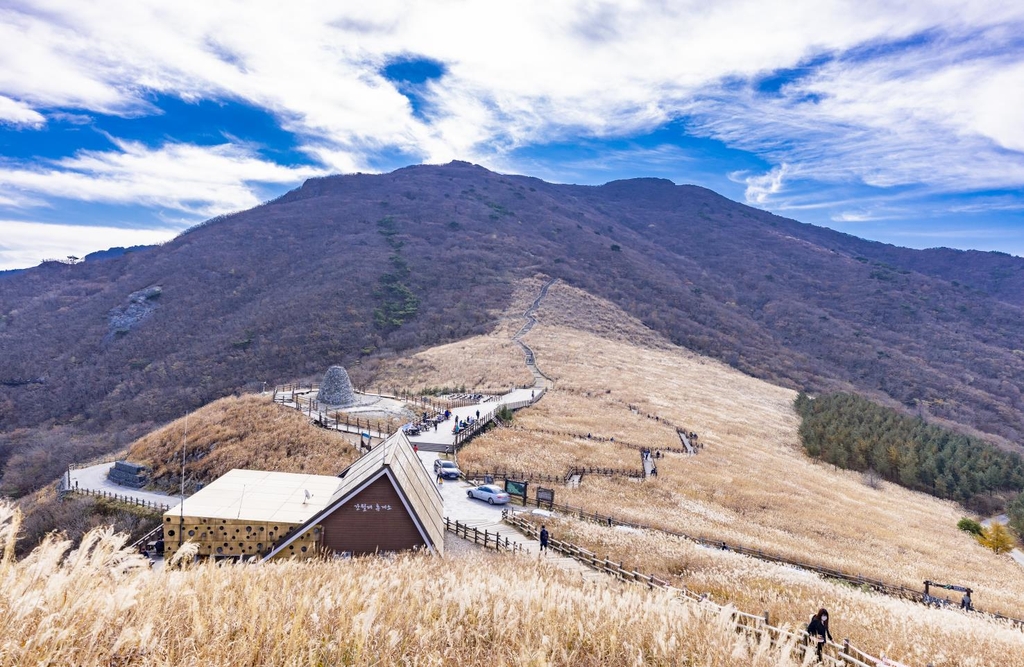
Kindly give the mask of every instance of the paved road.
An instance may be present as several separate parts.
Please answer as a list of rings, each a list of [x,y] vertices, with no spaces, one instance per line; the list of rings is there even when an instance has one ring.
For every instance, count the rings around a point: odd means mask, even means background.
[[[108,493],[153,503],[164,504],[173,507],[180,503],[180,497],[163,493],[136,489],[119,485],[109,480],[107,476],[108,471],[113,467],[114,463],[104,463],[88,467],[70,470],[70,488],[88,489],[94,491],[103,491]]]
[[[468,498],[467,491],[472,486],[461,480],[445,480],[443,484],[438,487],[444,502],[444,515],[452,519],[464,522],[481,520],[489,522],[501,521],[502,507],[490,505],[484,501]],[[436,459],[445,457],[433,452],[419,451],[418,455],[428,473],[434,479],[433,464]]]
[[[469,498],[467,492],[471,485],[461,480],[446,480],[439,487],[444,503],[444,516],[480,531],[486,531],[518,544],[525,553],[545,560],[548,565],[578,574],[586,581],[605,583],[605,576],[571,558],[565,557],[551,551],[541,553],[539,542],[524,535],[514,528],[502,522],[502,511],[513,506],[490,505],[484,501]],[[428,472],[433,476],[433,463],[438,457],[437,453],[420,451],[419,456]],[[534,513],[549,514],[541,510],[533,510]],[[515,507],[517,511],[529,512],[526,509]]]

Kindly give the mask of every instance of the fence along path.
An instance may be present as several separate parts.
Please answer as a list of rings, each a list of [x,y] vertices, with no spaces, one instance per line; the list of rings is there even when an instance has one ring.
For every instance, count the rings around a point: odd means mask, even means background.
[[[157,502],[139,498],[129,494],[120,494],[103,490],[75,487],[61,489],[61,494],[78,494],[108,499],[114,501],[164,512],[170,509],[171,505],[167,503]],[[171,499],[176,501],[179,499],[171,497]]]
[[[521,541],[513,539],[496,531],[489,530],[485,527],[482,531],[478,528],[456,520],[451,520],[446,516],[444,519],[445,529],[455,535],[475,544],[494,549],[499,552],[504,551],[514,553],[520,553],[524,551]]]
[[[689,540],[706,547],[732,551],[750,557],[770,562],[788,565],[816,573],[825,577],[860,586],[865,586],[876,592],[898,598],[925,604],[924,591],[897,584],[890,583],[792,559],[773,553],[702,536],[697,536],[591,512],[586,509],[565,504],[550,504],[545,501],[538,502],[535,497],[525,499],[524,506],[532,504],[536,506],[609,526],[620,526],[661,533]],[[1009,621],[1016,628],[1024,630],[1024,620],[991,612],[985,612],[975,604],[974,613],[982,614],[998,620]]]
[[[546,554],[541,554],[539,539],[536,534],[530,535],[525,534],[508,523],[491,519],[463,520],[453,521],[446,517],[445,522],[450,531],[475,543],[487,545],[488,535],[492,544],[497,542],[502,545],[501,550],[513,551],[520,554],[543,559],[547,566],[558,568],[579,576],[585,581],[592,583],[605,583],[605,578],[602,573],[598,572],[568,555],[559,555],[549,550]]]
[[[625,568],[622,563],[600,558],[593,552],[563,540],[549,538],[549,549],[562,554],[598,572],[612,576],[621,581],[635,583],[670,591],[682,602],[710,607],[720,613],[728,610],[737,631],[749,633],[759,640],[766,634],[774,644],[790,642],[800,657],[813,659],[814,645],[805,631],[792,631],[770,625],[767,612],[760,616],[747,613],[717,604],[703,596],[699,596],[685,589],[679,589],[652,575],[647,575]],[[841,644],[832,641],[828,642],[823,656],[824,664],[836,667],[875,667],[881,665],[904,667],[901,663],[872,656],[852,646],[847,639]],[[531,538],[538,534],[538,530],[534,524],[518,516],[512,511],[506,510],[503,514],[503,521],[516,528]]]
[[[463,477],[468,481],[474,480],[479,481],[489,477],[493,479],[512,479],[520,481],[568,484],[575,478],[579,482],[585,474],[608,476],[617,476],[643,480],[645,476],[645,471],[638,468],[634,469],[626,468],[608,468],[589,466],[577,463],[569,466],[563,475],[555,475],[516,470],[502,469],[475,471],[476,470],[463,471]]]

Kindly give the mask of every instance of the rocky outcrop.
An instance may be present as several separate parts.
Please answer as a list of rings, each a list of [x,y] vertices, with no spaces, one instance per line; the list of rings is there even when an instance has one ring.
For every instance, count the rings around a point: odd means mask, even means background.
[[[116,337],[125,335],[141,322],[150,316],[158,308],[157,299],[162,295],[162,288],[157,285],[153,285],[129,294],[126,305],[119,306],[108,311],[108,333],[105,339],[109,341]]]

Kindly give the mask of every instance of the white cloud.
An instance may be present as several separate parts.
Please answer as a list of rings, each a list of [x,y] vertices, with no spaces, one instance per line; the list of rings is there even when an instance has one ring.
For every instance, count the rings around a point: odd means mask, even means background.
[[[134,204],[173,209],[207,217],[260,204],[259,184],[291,184],[312,176],[322,175],[325,171],[310,167],[286,167],[259,158],[245,146],[234,144],[207,146],[171,143],[153,149],[139,143],[118,141],[116,151],[83,151],[72,157],[33,167],[0,165],[0,197],[26,206],[39,203],[27,199],[40,195],[103,203]]]
[[[742,181],[746,183],[745,198],[748,204],[763,206],[771,202],[772,195],[778,194],[783,189],[783,182],[790,167],[784,163],[763,174],[745,177]]]
[[[0,89],[42,106],[70,105],[93,110],[136,110],[146,105],[146,90],[189,96],[232,95],[276,111],[288,126],[349,151],[370,151],[382,145],[411,150],[434,162],[480,150],[484,157],[499,148],[556,138],[569,131],[611,136],[651,127],[671,117],[694,92],[727,76],[745,77],[795,64],[815,52],[841,51],[872,40],[900,39],[938,26],[968,33],[984,27],[1021,21],[1024,11],[996,2],[964,3],[936,0],[898,7],[888,3],[802,0],[765,5],[751,0],[663,5],[637,1],[595,8],[590,2],[394,2],[286,7],[278,3],[182,2],[171,12],[165,2],[100,3],[42,0],[34,4],[38,15],[8,11],[0,19]],[[395,53],[421,54],[446,63],[449,74],[432,88],[437,122],[424,122],[413,115],[407,100],[376,72]]]
[[[178,231],[170,229],[126,229],[120,228],[50,224],[22,221],[0,220],[0,270],[33,266],[46,259],[61,259],[71,256],[83,257],[88,253],[120,246],[149,245],[163,243],[175,237]]]
[[[8,99],[21,117],[37,123],[51,108],[125,114],[145,113],[153,92],[189,98],[233,98],[271,111],[285,128],[300,135],[305,150],[332,170],[365,171],[381,151],[404,153],[432,163],[460,158],[499,168],[515,168],[508,155],[515,147],[582,137],[625,137],[688,115],[691,131],[757,154],[778,168],[747,181],[748,200],[771,208],[786,205],[783,179],[883,186],[923,185],[941,192],[1024,187],[1024,127],[1017,112],[1024,102],[1024,58],[1016,39],[1024,30],[1024,5],[993,0],[922,0],[911,3],[840,0],[748,0],[596,3],[525,0],[516,3],[385,0],[369,3],[201,2],[37,0],[25,9],[0,9],[0,119]],[[207,214],[248,206],[258,201],[257,183],[296,183],[314,170],[277,167],[239,146],[195,147],[172,143],[152,150],[124,143],[119,151],[82,155],[57,163],[0,169],[0,197],[24,202],[29,194],[144,204]],[[415,114],[409,101],[378,72],[396,53],[421,55],[444,63],[447,75],[423,88],[428,117]],[[755,78],[824,54],[835,57],[771,96],[748,85]],[[885,45],[923,35],[900,47]]]
[[[27,105],[0,94],[0,124],[6,123],[11,125],[37,127],[45,124],[45,120],[44,116]]]
[[[1024,57],[1015,46],[1017,38],[995,27],[973,40],[934,39],[912,47],[896,49],[868,58],[835,58],[801,79],[786,84],[777,96],[766,96],[749,87],[708,87],[704,97],[691,104],[695,127],[733,146],[756,153],[773,162],[787,161],[800,171],[801,176],[828,183],[857,181],[882,188],[923,185],[935,192],[964,192],[1024,186],[1024,153],[1014,148],[1024,144],[1024,131],[1007,102],[1024,95]],[[979,52],[978,41],[988,46]],[[1020,69],[1019,76],[1006,78]]]

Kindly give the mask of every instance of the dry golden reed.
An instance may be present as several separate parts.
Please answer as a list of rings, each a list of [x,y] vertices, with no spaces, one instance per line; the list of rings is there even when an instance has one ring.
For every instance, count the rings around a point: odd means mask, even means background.
[[[496,568],[494,557],[472,556],[452,561],[415,553],[391,559],[368,558],[342,561],[241,565],[202,564],[151,572],[142,558],[124,548],[125,538],[106,529],[89,532],[75,552],[57,536],[50,536],[22,561],[4,561],[0,589],[0,666],[38,664],[89,666],[130,665],[221,666],[378,665],[705,665],[709,667],[796,665],[791,646],[770,646],[734,632],[727,616],[676,602],[666,594],[633,587],[592,586],[530,558],[505,556]],[[0,544],[9,543],[16,512],[9,503],[0,503]]]
[[[936,667],[958,667],[972,665],[1024,665],[1024,632],[1008,623],[953,609],[935,609],[827,581],[812,573],[753,559],[733,552],[702,547],[690,541],[658,533],[625,528],[612,528],[592,523],[566,519],[534,517],[535,521],[544,521],[553,537],[566,540],[644,574],[653,574],[691,592],[710,595],[711,600],[757,615],[767,611],[773,625],[802,629],[813,613],[823,606],[829,609],[831,631],[839,643],[848,638],[852,645],[877,657],[884,655],[910,665],[932,664]]]

